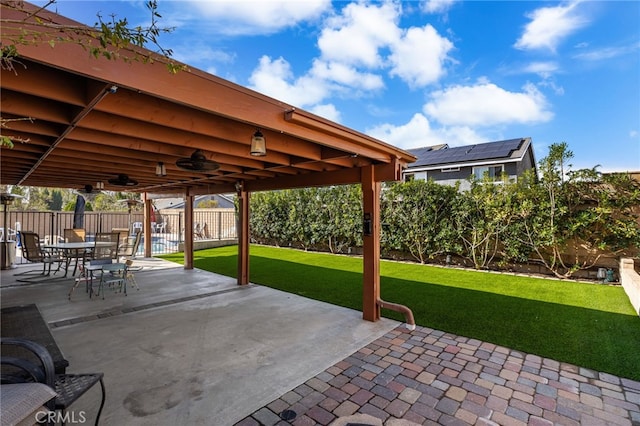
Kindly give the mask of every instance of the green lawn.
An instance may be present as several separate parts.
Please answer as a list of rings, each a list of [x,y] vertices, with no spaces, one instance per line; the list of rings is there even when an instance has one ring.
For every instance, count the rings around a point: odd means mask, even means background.
[[[412,309],[417,324],[484,341],[640,381],[640,321],[621,287],[590,284],[437,267],[408,263],[381,261],[381,296],[385,300],[406,305]],[[253,245],[251,249],[251,282],[362,311],[362,260],[358,258]],[[237,274],[237,245],[197,251],[194,256],[195,267],[233,277]],[[183,253],[162,256],[180,264],[183,260]],[[402,317],[395,312],[383,310],[383,315],[403,321]]]

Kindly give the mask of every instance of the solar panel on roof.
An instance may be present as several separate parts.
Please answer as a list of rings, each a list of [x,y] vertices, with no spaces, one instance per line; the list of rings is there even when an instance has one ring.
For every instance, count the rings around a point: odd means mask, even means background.
[[[519,148],[522,142],[522,138],[502,141],[494,142],[444,149],[434,150],[430,147],[408,150],[419,158],[414,164],[414,166],[420,166],[440,164],[455,163],[487,159],[504,158],[509,157],[513,151]]]

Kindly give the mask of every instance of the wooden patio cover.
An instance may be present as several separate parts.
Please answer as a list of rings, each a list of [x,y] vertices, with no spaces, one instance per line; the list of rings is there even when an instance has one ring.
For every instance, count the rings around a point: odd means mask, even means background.
[[[58,43],[53,47],[44,42],[17,46],[20,57],[14,71],[3,69],[0,82],[1,94],[0,112],[3,120],[30,118],[6,123],[1,134],[22,139],[11,149],[2,146],[0,153],[0,183],[10,185],[74,188],[79,189],[102,182],[106,190],[141,192],[147,198],[162,194],[178,194],[187,198],[187,233],[191,230],[192,197],[196,195],[236,192],[240,199],[239,284],[248,283],[248,237],[249,193],[254,191],[356,183],[362,184],[365,216],[371,219],[371,235],[365,236],[365,318],[375,320],[379,315],[375,300],[379,295],[379,207],[380,181],[400,180],[402,169],[416,158],[405,151],[285,103],[194,68],[173,74],[169,72],[162,57],[152,63],[94,58],[78,44]],[[4,46],[16,31],[32,27],[33,18],[27,14],[37,8],[27,3],[22,11],[9,8],[3,0],[1,12],[3,23],[0,30]],[[191,172],[178,169],[176,159],[189,156],[198,148],[210,159],[221,165],[215,172]],[[259,129],[266,138],[267,154],[262,157],[250,156],[251,136]],[[37,15],[53,24],[83,26],[62,16],[45,11]],[[135,186],[112,186],[108,180],[124,173],[139,183]],[[186,236],[185,268],[193,268],[192,240]],[[165,163],[167,176],[155,176],[157,162]],[[54,38],[56,26],[48,28]],[[19,24],[7,25],[8,20],[15,20]],[[146,201],[147,218],[151,204]],[[149,219],[144,232],[150,232]],[[150,51],[130,48],[146,54]]]

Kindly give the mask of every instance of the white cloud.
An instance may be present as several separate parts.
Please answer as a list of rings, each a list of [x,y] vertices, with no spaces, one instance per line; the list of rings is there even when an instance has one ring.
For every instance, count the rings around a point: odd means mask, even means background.
[[[423,109],[426,114],[444,125],[453,126],[489,126],[501,124],[548,122],[554,115],[548,110],[548,106],[545,96],[532,84],[525,85],[522,92],[510,92],[488,82],[481,82],[473,86],[453,86],[441,91],[434,92],[431,96],[432,100],[425,105]]]
[[[399,3],[386,2],[379,4],[349,3],[337,15],[327,18],[318,38],[319,55],[302,77],[296,78],[293,74],[288,62],[283,58],[278,59],[263,57],[249,79],[254,89],[297,106],[311,108],[326,101],[332,95],[351,99],[369,95],[385,88],[384,72],[398,77],[413,87],[420,87],[437,82],[445,73],[445,62],[451,60],[447,55],[454,45],[448,40],[440,36],[432,26],[414,27],[404,31],[398,26],[401,10]]]
[[[341,119],[341,115],[340,113],[333,104],[323,104],[321,105],[316,105],[310,109],[310,112],[325,118],[332,121],[340,123]]]
[[[421,87],[438,81],[445,73],[444,64],[448,59],[447,53],[453,48],[453,44],[447,39],[440,36],[431,25],[427,25],[422,28],[413,27],[406,31],[402,39],[392,46],[393,53],[389,56],[392,64],[391,75],[396,75],[413,87]]]
[[[443,13],[448,11],[457,0],[426,0],[422,3],[421,8],[425,13]]]
[[[188,46],[184,45],[177,48],[173,48],[174,54],[171,56],[176,60],[188,64],[203,63],[208,64],[208,68],[207,72],[212,69],[216,70],[214,64],[229,64],[234,62],[236,58],[235,55],[218,49],[213,49],[201,41],[196,40]]]
[[[546,78],[557,71],[558,71],[559,67],[556,62],[550,62],[534,62],[529,64],[523,68],[523,71],[529,73],[534,73]]]
[[[628,46],[616,47],[608,47],[599,49],[595,49],[588,52],[579,53],[573,56],[574,59],[578,59],[588,61],[599,61],[611,59],[620,56],[625,55],[636,52],[640,49],[640,43],[636,43]]]
[[[259,66],[253,72],[249,79],[253,89],[272,97],[291,104],[295,106],[302,107],[319,103],[327,96],[327,87],[323,81],[307,77],[303,77],[294,79],[290,64],[282,58],[274,60],[264,55],[260,60]]]
[[[324,13],[331,9],[331,0],[271,0],[267,1],[235,0],[233,1],[189,1],[183,10],[191,7],[197,11],[201,18],[206,18],[210,27],[223,34],[235,35],[246,34],[261,34],[275,32],[283,28],[293,26],[303,21],[316,19]]]
[[[471,128],[464,126],[444,127],[435,129],[431,127],[429,120],[422,114],[416,113],[408,123],[397,126],[390,124],[383,124],[367,130],[366,133],[371,136],[386,142],[400,148],[406,149],[429,146],[439,144],[446,143],[450,146],[457,146],[466,144],[479,143],[487,140],[479,135]]]
[[[309,74],[319,79],[324,80],[331,81],[341,85],[349,86],[349,89],[377,90],[384,87],[384,82],[380,76],[370,73],[366,73],[360,72],[355,68],[347,64],[336,62],[327,62],[320,60],[315,60],[312,68]]]
[[[519,49],[526,50],[547,49],[555,53],[557,45],[565,38],[588,23],[586,17],[582,15],[579,10],[579,1],[575,1],[566,5],[560,6],[539,8],[526,16],[532,20],[525,27],[524,32],[513,46]]]
[[[397,24],[400,12],[399,8],[391,3],[386,3],[378,6],[355,3],[351,3],[342,10],[342,14],[328,20],[318,39],[318,44],[323,60],[373,68],[380,68],[384,62],[379,53],[379,49],[398,39],[400,34]]]

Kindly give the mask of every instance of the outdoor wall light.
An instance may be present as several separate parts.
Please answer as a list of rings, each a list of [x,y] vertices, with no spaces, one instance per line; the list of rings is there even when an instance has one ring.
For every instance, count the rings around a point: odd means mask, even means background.
[[[266,156],[266,140],[264,136],[259,129],[253,134],[251,141],[251,149],[250,154],[253,156]]]
[[[156,166],[156,168],[155,172],[156,176],[162,177],[166,176],[167,172],[166,171],[166,167],[163,162],[158,162]]]
[[[98,190],[103,190],[104,188],[104,183],[102,181],[98,181],[97,183],[96,181],[96,186],[94,187]]]

